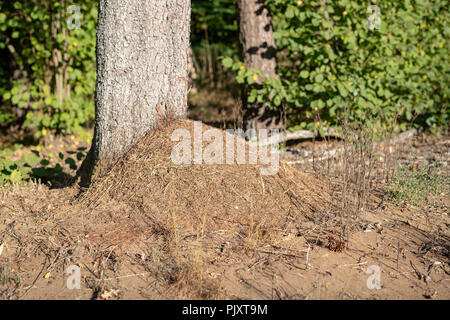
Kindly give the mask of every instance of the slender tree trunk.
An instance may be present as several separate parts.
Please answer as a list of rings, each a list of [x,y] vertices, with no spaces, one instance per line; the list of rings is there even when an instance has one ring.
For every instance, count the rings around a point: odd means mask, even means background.
[[[265,5],[265,0],[237,0],[240,34],[240,43],[245,65],[248,68],[260,69],[265,77],[277,77],[276,68],[276,47],[273,35],[272,20],[268,9]],[[269,110],[265,104],[257,104],[251,105],[247,102],[248,94],[248,86],[243,92],[244,126],[248,128],[260,129],[261,128],[273,128],[279,126],[281,112],[277,111]]]
[[[197,72],[194,53],[192,49],[192,47],[189,48],[188,57],[188,70],[189,88],[189,92],[193,93],[197,93],[196,82],[195,84],[197,77]]]
[[[102,173],[104,165],[114,161],[126,152],[134,142],[149,130],[155,128],[160,118],[170,116],[174,118],[185,117],[187,109],[188,71],[188,52],[190,45],[190,0],[99,0],[97,35],[97,76],[95,102],[95,126],[92,147],[81,169],[81,185],[89,184],[93,174]]]

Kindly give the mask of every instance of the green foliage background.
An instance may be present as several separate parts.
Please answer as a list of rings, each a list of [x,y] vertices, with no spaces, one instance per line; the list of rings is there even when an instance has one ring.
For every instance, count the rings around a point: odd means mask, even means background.
[[[361,122],[369,116],[378,120],[380,125],[387,125],[397,118],[402,129],[413,123],[434,126],[447,124],[449,119],[448,103],[449,95],[449,7],[447,1],[412,0],[394,1],[371,1],[379,6],[381,15],[381,28],[372,31],[366,26],[369,15],[367,1],[338,0],[334,1],[265,0],[273,16],[280,79],[266,79],[261,90],[253,90],[249,101],[267,102],[274,108],[286,107],[290,127],[310,128],[317,119],[334,125],[344,114],[352,121]],[[38,138],[50,131],[55,133],[70,134],[93,122],[94,114],[95,64],[95,32],[97,13],[97,0],[72,1],[29,0],[25,1],[1,1],[0,6],[0,91],[0,127],[6,128],[14,124],[35,134]],[[246,70],[238,59],[238,28],[235,0],[192,0],[192,46],[200,84],[228,81],[232,83],[254,82],[256,70]],[[67,22],[72,16],[67,10],[73,3],[81,7],[81,29],[68,30]]]
[[[234,81],[233,73],[225,70],[220,62],[220,57],[224,56],[231,57],[237,60],[239,57],[237,48],[238,44],[238,20],[235,0],[211,0],[207,1],[197,0],[192,0],[191,33],[191,45],[193,52],[194,64],[197,74],[197,87],[226,87],[232,85]]]
[[[273,15],[274,35],[278,48],[278,60],[280,79],[267,79],[262,90],[254,90],[248,101],[270,101],[271,106],[278,107],[283,104],[288,108],[290,127],[311,128],[317,118],[332,124],[345,116],[352,122],[363,122],[368,119],[376,119],[381,127],[388,125],[396,118],[401,130],[414,123],[429,126],[438,126],[448,123],[449,117],[448,103],[449,95],[449,6],[447,1],[410,0],[398,1],[371,1],[380,8],[381,29],[369,30],[366,20],[374,18],[373,12],[368,12],[368,2],[344,0],[330,1],[266,0]],[[238,70],[237,81],[252,83],[251,70],[240,69],[238,63],[225,58],[224,64]]]
[[[0,54],[3,58],[0,65],[0,96],[2,100],[0,104],[0,125],[6,126],[15,123],[34,132],[38,138],[50,130],[59,133],[68,134],[80,129],[82,125],[92,122],[94,117],[94,108],[93,97],[95,86],[95,33],[97,13],[96,1],[90,0],[74,3],[63,1],[49,1],[29,0],[27,1],[1,1],[0,6]],[[67,25],[68,21],[73,24],[73,12],[67,11],[71,4],[77,4],[81,10],[81,28],[70,30]]]

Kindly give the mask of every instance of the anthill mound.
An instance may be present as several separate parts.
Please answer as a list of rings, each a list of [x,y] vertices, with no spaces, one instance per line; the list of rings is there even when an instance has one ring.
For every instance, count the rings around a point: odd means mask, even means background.
[[[316,179],[299,171],[280,160],[278,172],[272,175],[264,175],[262,169],[269,166],[261,164],[231,164],[175,164],[172,160],[172,152],[181,140],[172,141],[171,137],[175,130],[184,129],[185,136],[194,138],[194,121],[178,119],[170,122],[158,129],[150,131],[133,146],[121,159],[114,164],[106,175],[94,181],[80,199],[81,203],[93,209],[92,212],[108,212],[115,221],[119,218],[132,218],[140,228],[151,229],[155,232],[180,236],[198,235],[207,232],[229,232],[234,237],[246,238],[253,237],[257,241],[292,232],[307,219],[314,220],[331,204],[330,194],[326,186]],[[203,134],[209,129],[219,131],[224,143],[222,148],[212,148],[217,152],[223,152],[223,159],[226,159],[226,139],[232,137],[236,139],[233,149],[237,155],[237,141],[245,145],[246,159],[249,160],[249,144],[243,139],[205,125],[201,125]],[[214,139],[202,144],[203,153],[206,149]],[[194,143],[192,139],[191,149],[194,156]]]

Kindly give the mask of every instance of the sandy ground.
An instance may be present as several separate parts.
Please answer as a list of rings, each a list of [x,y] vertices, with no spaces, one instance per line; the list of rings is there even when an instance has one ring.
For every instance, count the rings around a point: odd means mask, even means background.
[[[81,190],[76,186],[52,188],[31,183],[23,187],[9,187],[0,192],[0,241],[3,245],[0,256],[0,299],[281,299],[450,299],[450,274],[449,261],[450,239],[448,210],[450,203],[448,189],[421,206],[396,206],[385,199],[382,192],[374,192],[366,209],[359,214],[344,232],[338,225],[336,214],[322,215],[320,219],[302,220],[295,230],[285,230],[270,241],[249,243],[248,235],[229,228],[208,228],[201,233],[184,234],[174,245],[174,239],[145,226],[120,200],[112,200],[98,212],[77,202]],[[407,143],[398,157],[403,161],[424,160],[440,164],[442,173],[448,176],[449,138],[434,139],[422,136]],[[68,282],[75,274],[66,274],[69,266],[80,267],[80,289],[68,289]],[[52,148],[72,150],[84,144],[72,141],[54,141]],[[303,165],[297,170],[309,175],[313,170],[310,165]],[[315,178],[332,187],[332,181],[320,175]],[[310,143],[298,143],[295,148],[312,148]],[[333,244],[341,239],[343,243],[339,250]],[[335,195],[333,201],[339,204],[342,199]],[[42,154],[53,152],[49,146]]]

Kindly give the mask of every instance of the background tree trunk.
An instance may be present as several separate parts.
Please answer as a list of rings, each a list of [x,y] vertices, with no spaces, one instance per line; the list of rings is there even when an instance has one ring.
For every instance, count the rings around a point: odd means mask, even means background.
[[[260,69],[265,77],[277,77],[276,66],[276,47],[273,35],[272,20],[268,9],[265,5],[265,0],[237,0],[240,34],[240,43],[245,65],[248,68]],[[248,93],[248,86],[243,92],[244,126],[247,128],[253,128],[257,129],[278,127],[280,120],[280,112],[269,110],[265,104],[259,104],[251,105],[247,103]]]
[[[195,57],[193,52],[192,47],[189,48],[188,57],[188,73],[189,85],[189,89],[188,91],[192,93],[197,93],[196,81],[198,77],[197,72],[196,65],[194,61]]]
[[[160,117],[185,117],[187,110],[188,70],[188,51],[190,47],[190,0],[99,0],[97,35],[97,75],[95,105],[95,128],[91,150],[81,169],[82,185],[88,184],[94,167],[103,167],[98,162],[109,163],[122,155],[136,140],[155,127]]]

